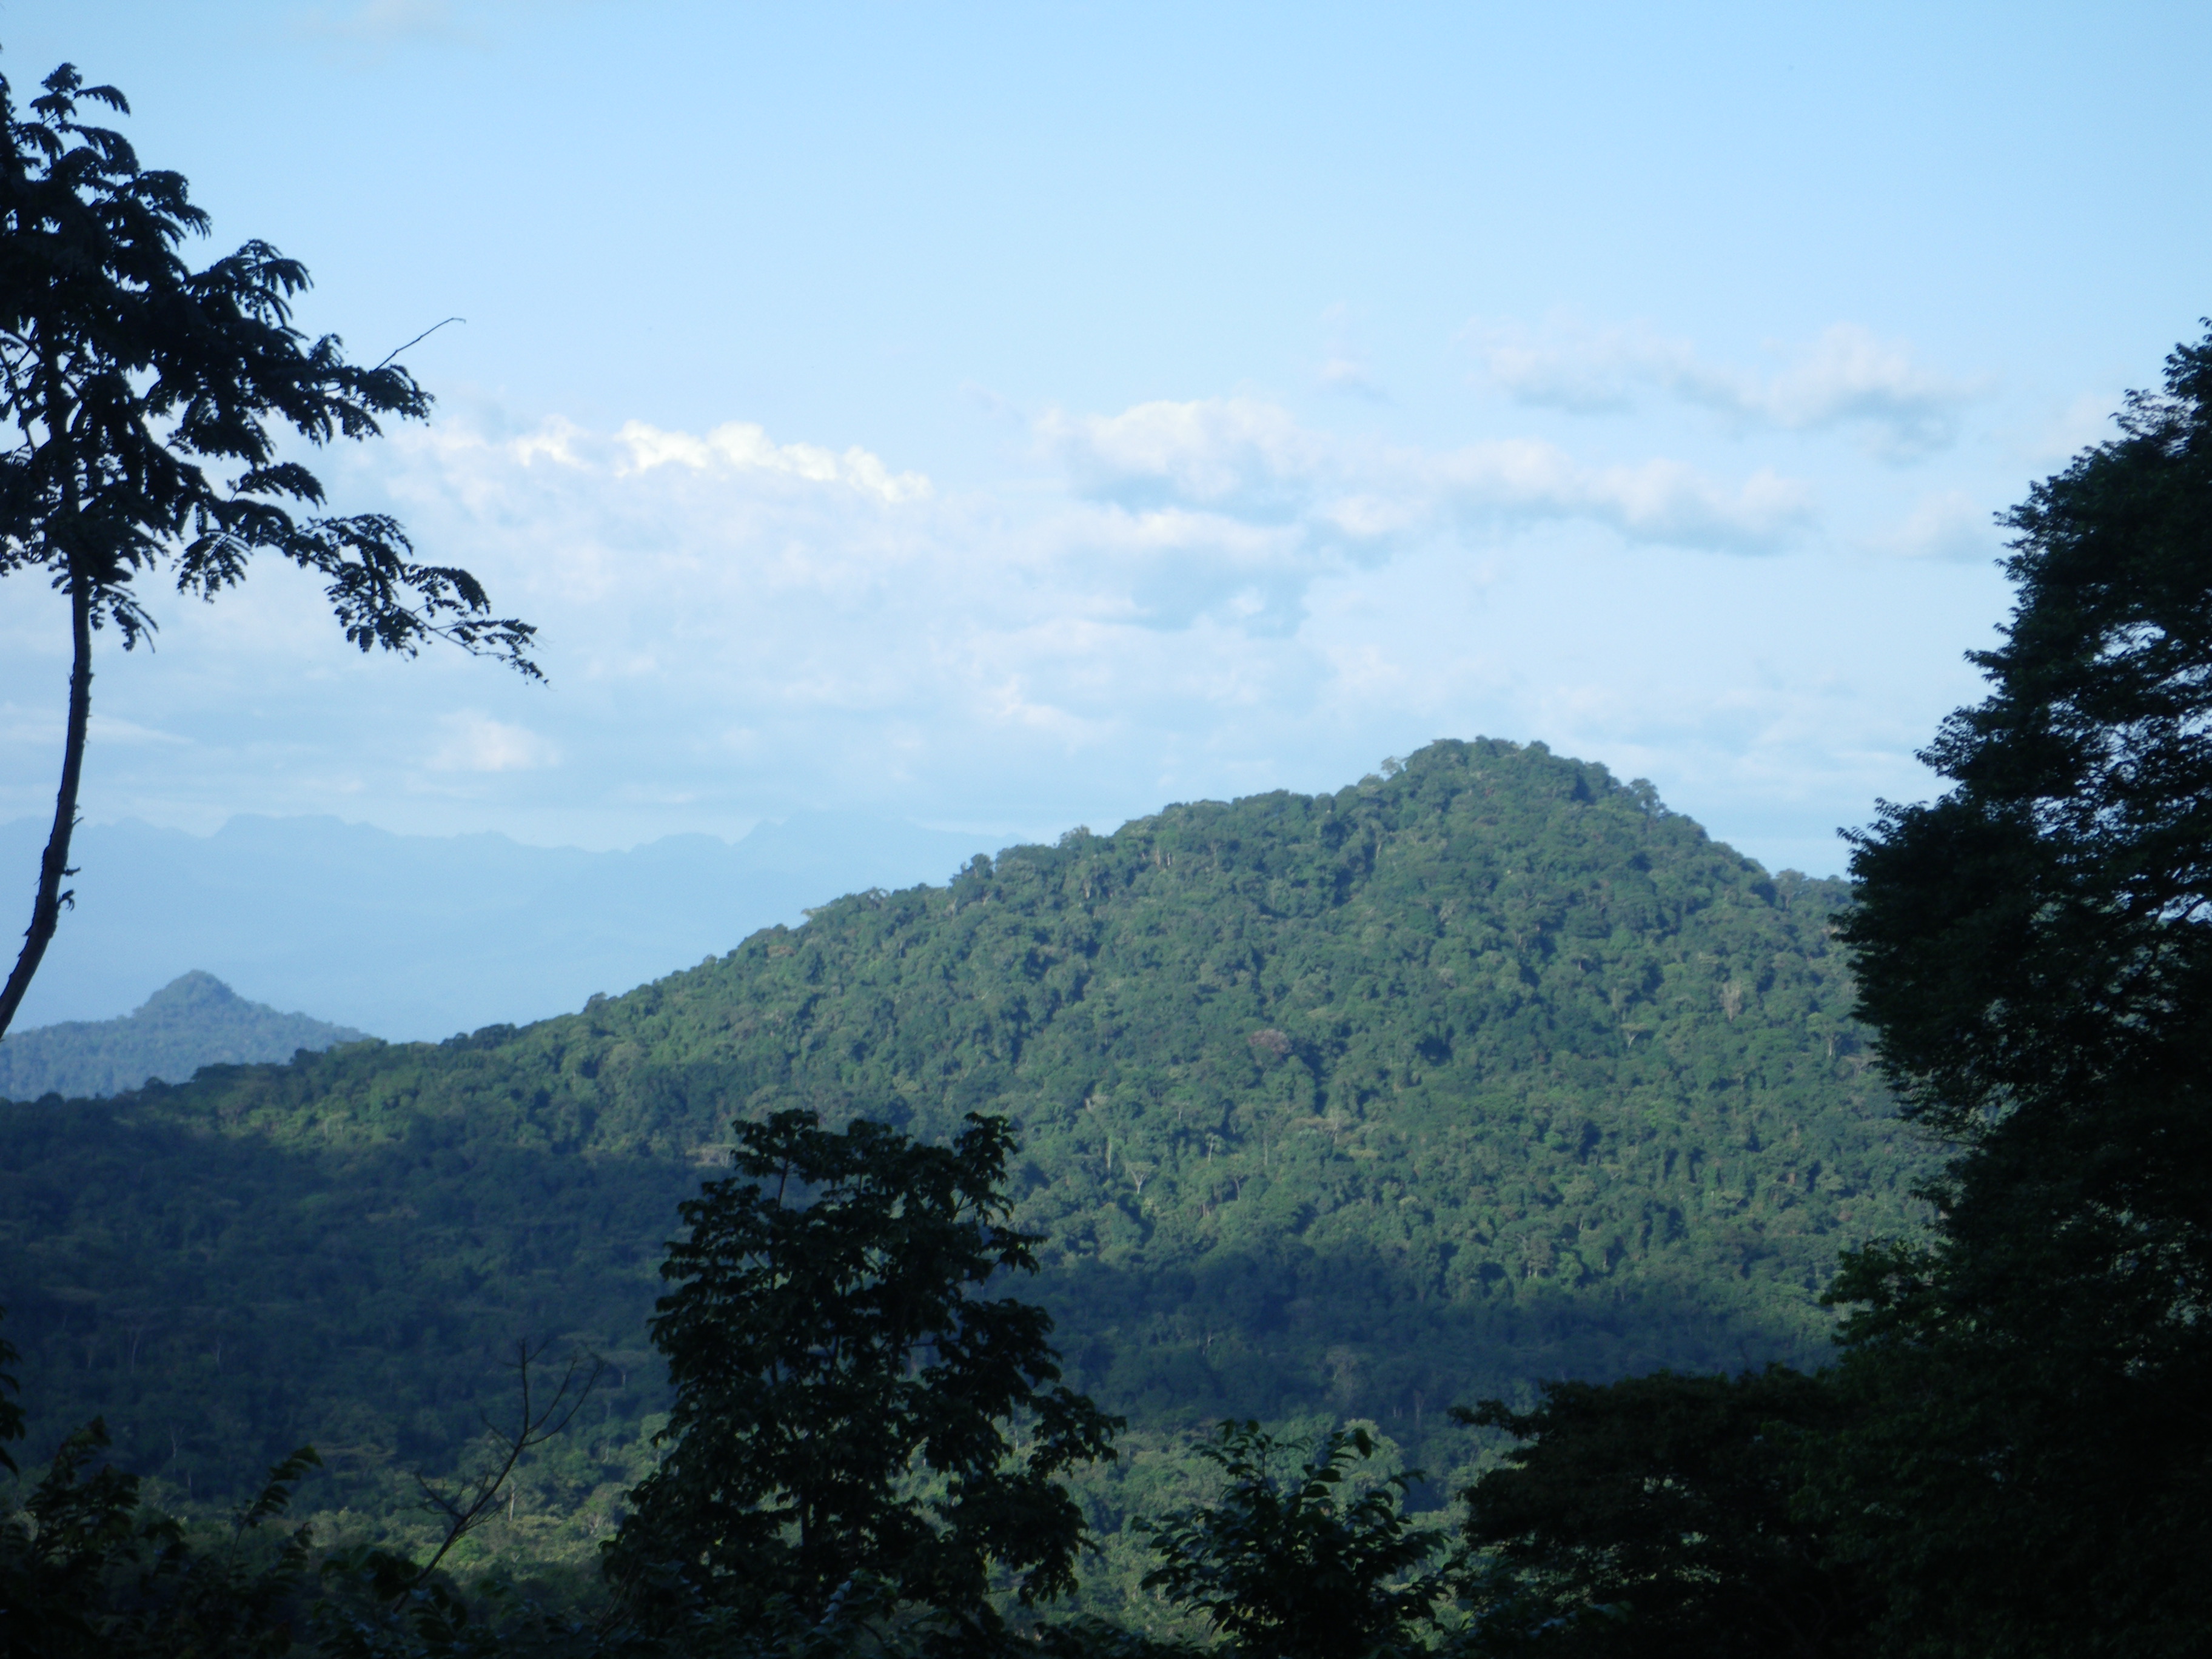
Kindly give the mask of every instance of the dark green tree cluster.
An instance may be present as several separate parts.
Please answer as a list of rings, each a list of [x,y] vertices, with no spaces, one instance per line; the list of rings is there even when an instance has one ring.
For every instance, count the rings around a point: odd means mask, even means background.
[[[549,1401],[532,1394],[528,1351],[519,1355],[520,1413],[497,1468],[470,1488],[447,1492],[424,1483],[425,1504],[445,1519],[444,1539],[426,1564],[377,1547],[319,1547],[312,1527],[300,1524],[276,1536],[298,1486],[322,1462],[313,1447],[301,1447],[272,1467],[257,1493],[220,1527],[189,1526],[149,1501],[140,1478],[116,1463],[106,1424],[96,1419],[66,1437],[34,1481],[0,1512],[0,1652],[28,1659],[272,1659],[294,1652],[324,1659],[576,1659],[719,1651],[710,1645],[674,1648],[617,1619],[595,1626],[536,1607],[499,1581],[464,1592],[437,1569],[453,1545],[484,1521],[520,1457],[564,1430],[588,1395],[591,1378],[578,1390],[574,1366]],[[23,1432],[14,1376],[0,1371],[0,1468],[20,1473],[6,1443]],[[0,1338],[0,1366],[16,1358],[10,1344]]]
[[[96,1423],[66,1441],[15,1512],[0,1519],[0,1642],[8,1652],[47,1659],[156,1659],[197,1651],[271,1659],[293,1647],[290,1619],[308,1576],[310,1540],[297,1531],[269,1551],[253,1551],[258,1529],[281,1514],[295,1481],[313,1461],[307,1452],[278,1468],[261,1497],[236,1516],[231,1548],[196,1548],[176,1520],[143,1509],[136,1477],[96,1461],[108,1443]]]
[[[1048,1316],[1013,1297],[986,1294],[1004,1273],[1033,1271],[1035,1237],[1006,1227],[1005,1170],[1013,1148],[1003,1120],[975,1117],[950,1147],[928,1146],[866,1119],[827,1131],[811,1111],[738,1126],[736,1172],[685,1207],[690,1232],[672,1247],[654,1340],[669,1358],[677,1395],[660,1466],[630,1494],[635,1508],[604,1553],[611,1593],[587,1613],[544,1611],[495,1582],[465,1592],[437,1570],[453,1544],[487,1515],[521,1457],[572,1422],[586,1396],[568,1385],[533,1411],[529,1353],[519,1357],[522,1408],[502,1462],[470,1492],[424,1493],[450,1525],[428,1562],[378,1548],[319,1549],[309,1526],[266,1538],[319,1455],[306,1447],[283,1461],[221,1537],[197,1534],[143,1502],[139,1478],[116,1466],[98,1420],[67,1440],[0,1530],[0,1643],[28,1659],[225,1654],[377,1659],[635,1659],[1054,1655],[1060,1659],[1170,1659],[1195,1650],[1040,1607],[1070,1593],[1089,1527],[1058,1479],[1074,1465],[1112,1456],[1118,1423],[1058,1382]],[[1430,1648],[1458,1590],[1457,1562],[1432,1569],[1445,1529],[1412,1522],[1404,1504],[1419,1471],[1365,1475],[1377,1443],[1364,1427],[1290,1446],[1250,1425],[1225,1424],[1202,1452],[1223,1478],[1215,1500],[1154,1521],[1152,1585],[1201,1616],[1228,1652],[1264,1659],[1384,1659]],[[23,1425],[0,1375],[0,1463]]]
[[[546,1613],[494,1586],[466,1595],[436,1571],[453,1544],[485,1517],[522,1455],[573,1422],[589,1389],[533,1407],[528,1352],[519,1356],[522,1409],[502,1462],[470,1492],[423,1492],[451,1524],[427,1564],[380,1548],[319,1551],[307,1526],[271,1543],[252,1534],[282,1514],[319,1455],[306,1447],[283,1462],[217,1543],[143,1504],[138,1477],[114,1466],[99,1420],[67,1439],[0,1532],[0,1643],[27,1659],[303,1651],[342,1659],[450,1655],[629,1659],[689,1655],[1135,1655],[1169,1650],[1092,1621],[1006,1623],[999,1602],[1027,1613],[1073,1590],[1086,1521],[1056,1478],[1073,1465],[1112,1456],[1118,1422],[1058,1382],[1048,1316],[1013,1297],[985,1295],[1001,1273],[1034,1270],[1034,1237],[1008,1229],[1003,1182],[1012,1145],[1003,1120],[974,1117],[951,1147],[930,1147],[866,1119],[830,1132],[806,1110],[738,1126],[737,1171],[686,1206],[690,1234],[672,1247],[655,1340],[669,1358],[677,1395],[661,1464],[631,1495],[636,1507],[604,1555],[612,1593],[591,1618]],[[1408,1529],[1398,1505],[1409,1474],[1340,1504],[1347,1461],[1375,1449],[1365,1431],[1332,1435],[1282,1498],[1268,1467],[1272,1442],[1231,1425],[1213,1455],[1232,1481],[1218,1510],[1162,1522],[1158,1582],[1206,1611],[1240,1650],[1310,1654],[1376,1651],[1444,1592],[1437,1578],[1391,1583],[1433,1553],[1437,1531]],[[0,1464],[23,1427],[9,1375],[0,1375]]]
[[[1471,1425],[1500,1428],[1522,1442],[1468,1491],[1467,1542],[1484,1564],[1464,1589],[1483,1653],[1715,1659],[1833,1659],[1863,1653],[1874,1606],[1863,1574],[1836,1565],[1831,1528],[1806,1509],[1802,1495],[1811,1449],[1844,1424],[1848,1414],[1831,1380],[1774,1366],[1733,1378],[1660,1373],[1609,1384],[1548,1382],[1534,1410],[1516,1413],[1495,1400],[1455,1415]]]

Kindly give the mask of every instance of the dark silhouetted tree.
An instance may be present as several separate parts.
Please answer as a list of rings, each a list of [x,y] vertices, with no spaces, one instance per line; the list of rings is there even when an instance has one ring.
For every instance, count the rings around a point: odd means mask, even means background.
[[[812,1621],[845,1596],[872,1589],[981,1630],[995,1626],[987,1600],[994,1569],[1006,1572],[1024,1603],[1068,1592],[1086,1526],[1057,1475],[1073,1464],[1109,1457],[1119,1422],[1062,1386],[1042,1310],[984,1290],[1000,1273],[1034,1271],[1036,1236],[1012,1230],[1002,1187],[1012,1140],[1004,1119],[971,1115],[951,1146],[929,1146],[866,1120],[830,1132],[811,1111],[787,1110],[736,1129],[735,1171],[683,1207],[690,1235],[672,1245],[662,1273],[676,1284],[652,1327],[676,1389],[662,1463],[632,1495],[636,1506],[611,1552],[615,1575],[635,1588],[669,1571],[708,1605],[795,1609]]]
[[[2212,338],[2170,356],[2162,392],[2130,394],[2118,438],[2084,453],[2010,514],[2016,604],[1996,649],[1976,654],[1992,693],[1947,719],[1925,758],[1952,786],[1931,805],[1888,807],[1855,844],[1858,905],[1843,921],[1881,1061],[1911,1115],[1960,1149],[1934,1195],[1942,1212],[1931,1243],[1881,1244],[1850,1257],[1838,1297],[1860,1304],[1846,1324],[1844,1376],[1859,1404],[1829,1499],[1852,1547],[1884,1572],[1895,1646],[1913,1652],[2201,1654],[2212,1612],[2212,1428],[2201,1403],[2212,1364]]]
[[[140,580],[162,571],[185,593],[208,599],[243,580],[254,554],[270,550],[322,578],[336,617],[352,644],[410,653],[432,637],[498,657],[532,678],[528,624],[491,616],[484,590],[465,570],[418,562],[403,527],[386,515],[312,516],[325,494],[313,471],[278,451],[287,429],[313,444],[375,435],[380,416],[424,419],[430,400],[403,367],[349,364],[335,336],[310,340],[291,325],[291,302],[309,282],[304,266],[257,240],[195,272],[178,253],[179,244],[210,227],[177,173],[143,169],[120,134],[76,120],[81,100],[128,112],[114,88],[86,86],[67,64],[51,75],[21,119],[3,77],[0,81],[0,417],[14,424],[14,446],[0,454],[0,574],[40,570],[68,601],[73,649],[60,781],[25,943],[0,994],[0,1035],[12,1021],[71,896],[65,884],[90,708],[93,634],[112,625],[127,649],[153,631]]]
[[[1734,1378],[1656,1374],[1606,1384],[1548,1382],[1535,1409],[1517,1413],[1495,1400],[1454,1414],[1470,1425],[1503,1428],[1524,1442],[1466,1492],[1468,1543],[1490,1566],[1473,1584],[1478,1652],[1644,1659],[1833,1659],[1865,1651],[1872,1610],[1863,1573],[1830,1564],[1826,1528],[1797,1504],[1809,1441],[1837,1428],[1844,1413],[1832,1381],[1776,1367]]]

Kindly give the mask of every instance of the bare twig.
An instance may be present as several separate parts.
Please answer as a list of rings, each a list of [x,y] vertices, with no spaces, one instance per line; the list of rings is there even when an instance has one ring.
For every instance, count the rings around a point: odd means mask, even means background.
[[[491,1515],[500,1496],[525,1452],[562,1433],[603,1376],[607,1364],[597,1356],[581,1352],[570,1358],[562,1382],[552,1398],[540,1406],[533,1400],[531,1367],[548,1344],[532,1349],[526,1341],[516,1342],[514,1364],[520,1398],[518,1426],[511,1434],[484,1416],[485,1431],[504,1452],[498,1467],[449,1497],[417,1472],[412,1476],[423,1496],[423,1506],[444,1516],[449,1523],[446,1537],[428,1563],[395,1601],[395,1607],[428,1578],[452,1548]]]
[[[456,316],[446,319],[396,349],[374,367],[378,371],[391,363],[402,353],[449,324],[456,322],[465,322],[466,319]]]

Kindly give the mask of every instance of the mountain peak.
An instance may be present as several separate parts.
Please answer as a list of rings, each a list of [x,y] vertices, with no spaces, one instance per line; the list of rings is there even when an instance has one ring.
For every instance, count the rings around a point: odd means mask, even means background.
[[[129,1018],[173,1017],[209,1011],[253,1006],[219,978],[204,970],[195,969],[185,973],[152,994]]]
[[[365,1033],[248,1000],[210,972],[192,969],[158,989],[130,1015],[104,1021],[76,1021],[16,1030],[0,1047],[0,1098],[30,1101],[48,1096],[94,1097],[116,1093],[152,1080],[182,1083],[209,1065],[284,1061],[301,1049],[318,1050],[364,1038]]]

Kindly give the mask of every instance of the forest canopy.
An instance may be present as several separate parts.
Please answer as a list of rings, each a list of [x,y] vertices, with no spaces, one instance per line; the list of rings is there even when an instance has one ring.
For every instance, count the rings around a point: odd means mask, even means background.
[[[518,1332],[593,1347],[618,1368],[569,1467],[546,1487],[544,1547],[582,1550],[627,1486],[645,1427],[666,1399],[642,1332],[677,1208],[726,1158],[732,1118],[803,1106],[948,1142],[970,1110],[1005,1115],[1021,1146],[1008,1178],[1018,1225],[1046,1234],[1035,1296],[1053,1314],[1069,1382],[1154,1437],[1229,1417],[1372,1419],[1441,1476],[1472,1454],[1443,1409],[1480,1393],[1531,1400],[1537,1379],[1817,1360],[1832,1320],[1818,1304],[1840,1244],[1911,1227],[1911,1189],[1934,1165],[1897,1123],[1850,1012],[1855,988],[1831,934],[1842,884],[1768,873],[1606,771],[1529,744],[1442,742],[1336,793],[1181,805],[1121,829],[980,858],[945,885],[848,896],[712,962],[558,1018],[430,1045],[360,1045],[99,1103],[0,1108],[0,1284],[40,1433],[102,1411],[133,1465],[195,1492],[222,1492],[304,1439],[330,1464],[305,1500],[398,1510],[406,1471],[459,1458]]]

